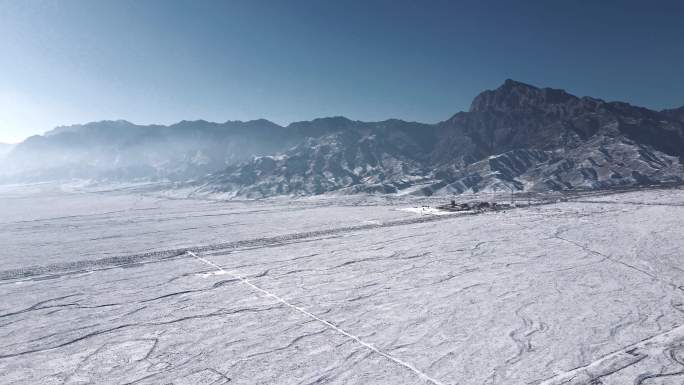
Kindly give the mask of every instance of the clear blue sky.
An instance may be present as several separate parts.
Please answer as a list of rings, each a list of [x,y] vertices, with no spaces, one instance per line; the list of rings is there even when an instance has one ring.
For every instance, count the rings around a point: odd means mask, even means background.
[[[171,123],[184,119],[227,120],[265,118],[281,124],[337,114],[360,120],[378,120],[393,117],[426,122],[440,121],[469,106],[471,99],[483,89],[496,87],[507,78],[612,100],[622,100],[656,109],[684,105],[684,1],[574,0],[507,1],[291,0],[190,1],[62,0],[58,1],[0,0],[0,141],[14,142],[60,125],[107,119],[126,119],[138,123]]]

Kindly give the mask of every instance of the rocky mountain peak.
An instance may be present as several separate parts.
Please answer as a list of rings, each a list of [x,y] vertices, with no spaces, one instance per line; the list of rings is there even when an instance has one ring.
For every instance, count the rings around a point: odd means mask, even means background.
[[[494,90],[487,90],[478,95],[473,101],[470,108],[470,112],[515,111],[526,111],[544,109],[549,105],[562,104],[578,98],[562,90],[558,89],[544,88],[540,89],[531,85],[510,79],[507,79],[501,86]]]
[[[49,134],[29,138],[1,157],[0,182],[88,179],[103,181],[171,180],[197,187],[197,193],[230,193],[237,197],[265,197],[277,195],[305,195],[331,192],[350,193],[452,194],[465,192],[527,190],[536,191],[610,187],[662,183],[684,183],[684,109],[678,108],[659,112],[621,102],[610,102],[588,97],[578,98],[560,89],[541,88],[509,79],[496,89],[484,91],[474,99],[470,112],[460,112],[448,120],[432,125],[392,119],[379,122],[363,122],[336,116],[292,123],[284,127],[266,120],[214,122],[201,120],[184,121],[171,125],[137,125],[124,121],[104,121],[58,128]]]

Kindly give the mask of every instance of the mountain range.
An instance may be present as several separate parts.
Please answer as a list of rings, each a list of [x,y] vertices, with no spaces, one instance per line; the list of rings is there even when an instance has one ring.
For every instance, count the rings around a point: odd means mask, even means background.
[[[221,193],[238,197],[257,198],[279,195],[306,195],[328,193],[389,193],[427,195],[485,191],[538,191],[677,183],[684,182],[684,108],[656,111],[620,102],[609,102],[589,97],[577,97],[559,89],[541,88],[507,79],[499,88],[483,92],[474,99],[469,110],[436,124],[425,124],[392,119],[380,122],[364,122],[335,117],[293,123],[283,127],[266,120],[225,122],[185,121],[169,126],[154,125],[142,126],[123,121],[106,121],[57,128],[41,136],[34,136],[15,146],[3,160],[1,182],[35,181],[83,178],[101,181],[137,181],[172,180],[203,194]]]

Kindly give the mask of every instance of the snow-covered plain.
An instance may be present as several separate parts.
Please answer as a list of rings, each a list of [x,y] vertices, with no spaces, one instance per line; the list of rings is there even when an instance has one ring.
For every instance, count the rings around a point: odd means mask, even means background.
[[[0,299],[0,384],[323,384],[684,384],[684,189],[639,191],[612,195],[586,195],[566,202],[478,214],[435,215],[421,205],[438,203],[407,198],[339,197],[226,202],[164,198],[135,191],[66,191],[53,185],[0,187]]]

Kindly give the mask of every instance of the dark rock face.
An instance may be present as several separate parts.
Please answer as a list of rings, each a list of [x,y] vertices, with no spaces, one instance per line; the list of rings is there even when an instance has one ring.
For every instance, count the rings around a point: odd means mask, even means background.
[[[214,192],[234,192],[238,195],[252,198],[286,194],[295,195],[317,194],[337,190],[352,192],[394,193],[425,179],[432,171],[427,167],[430,151],[435,142],[434,126],[393,120],[375,123],[345,121],[342,130],[328,130],[330,121],[320,120],[311,125],[307,124],[306,129],[325,132],[323,136],[309,137],[302,143],[280,155],[259,157],[248,163],[232,167],[212,177],[204,190]]]
[[[682,107],[674,109],[669,109],[661,111],[664,115],[668,116],[670,119],[684,123],[684,106],[682,106]]]
[[[483,92],[474,99],[471,105],[470,112],[476,113],[481,112],[491,112],[495,111],[506,112],[518,111],[525,112],[535,112],[548,109],[558,108],[578,100],[578,98],[569,94],[562,90],[546,88],[542,89],[523,83],[507,79],[502,86],[494,90],[488,90]]]
[[[541,89],[508,79],[499,89],[484,92],[475,98],[469,112],[460,113],[438,125],[438,142],[432,159],[436,167],[446,171],[436,186],[445,186],[429,192],[440,192],[446,188],[448,192],[476,191],[489,189],[498,190],[507,188],[532,190],[586,188],[595,188],[664,182],[675,183],[682,180],[682,156],[684,148],[683,124],[676,119],[678,111],[658,112],[618,102],[607,102],[587,97],[579,98],[560,90],[546,88]],[[518,166],[503,170],[494,162]]]
[[[16,147],[9,156],[10,164],[32,165],[18,174],[36,179],[49,175],[127,180],[135,178],[169,178],[184,181],[192,179],[200,192],[222,192],[247,197],[317,194],[334,191],[346,193],[364,192],[385,193],[444,194],[484,191],[571,189],[683,182],[684,175],[684,107],[658,112],[620,102],[608,102],[588,97],[577,97],[559,89],[540,88],[508,79],[500,88],[483,92],[474,99],[469,112],[459,112],[446,121],[433,125],[391,120],[369,123],[335,117],[295,123],[282,127],[267,121],[212,123],[202,121],[182,122],[172,126],[138,126],[125,122],[103,122],[58,129],[41,137],[33,137]]]

